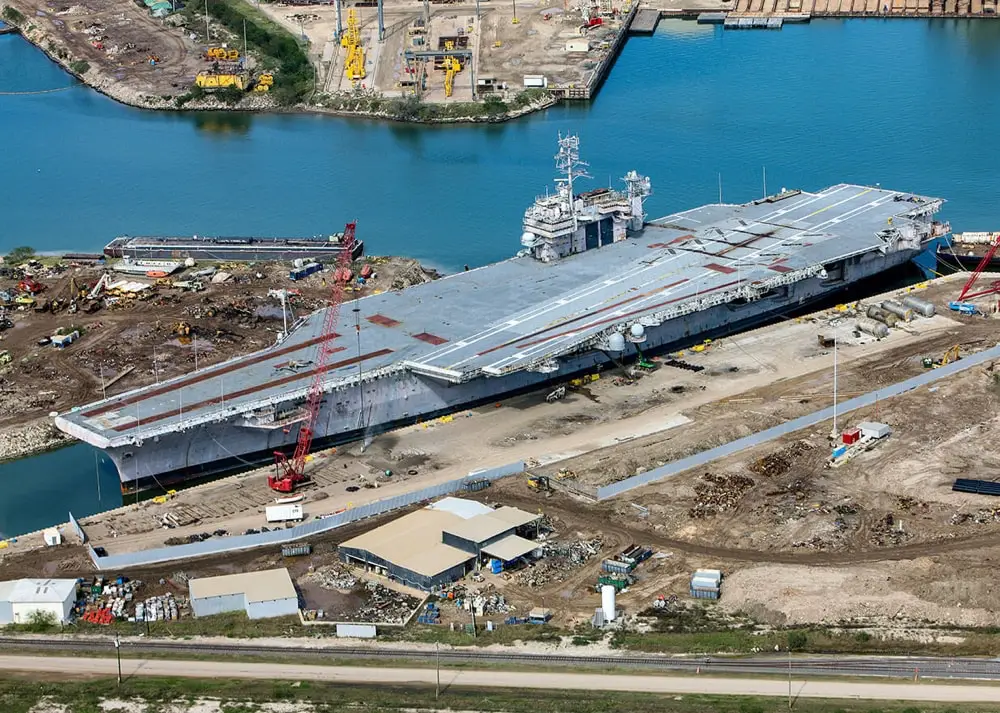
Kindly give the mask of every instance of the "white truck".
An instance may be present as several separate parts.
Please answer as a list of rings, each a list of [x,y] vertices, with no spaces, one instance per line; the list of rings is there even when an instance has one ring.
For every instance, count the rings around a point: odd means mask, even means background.
[[[291,521],[302,521],[304,518],[303,509],[301,504],[286,504],[282,505],[267,506],[265,509],[266,519],[268,523],[284,522]]]

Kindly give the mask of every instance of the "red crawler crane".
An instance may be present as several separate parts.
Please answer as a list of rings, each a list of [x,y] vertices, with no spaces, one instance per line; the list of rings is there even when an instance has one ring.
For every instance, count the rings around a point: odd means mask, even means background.
[[[974,286],[984,269],[989,266],[1000,244],[1000,235],[997,235],[979,263],[965,284],[958,298],[959,302],[981,296],[997,292],[1000,292],[1000,281],[995,281],[991,283],[989,287],[976,292],[971,292]]]
[[[300,484],[308,481],[309,477],[304,472],[305,460],[311,448],[315,426],[323,394],[323,385],[328,368],[331,354],[338,350],[333,347],[345,285],[350,278],[350,268],[355,240],[356,221],[346,224],[336,265],[332,273],[332,282],[329,305],[325,313],[315,362],[314,377],[307,394],[306,410],[307,418],[300,425],[296,447],[291,460],[281,451],[275,451],[275,472],[267,478],[269,487],[277,492],[290,493]]]

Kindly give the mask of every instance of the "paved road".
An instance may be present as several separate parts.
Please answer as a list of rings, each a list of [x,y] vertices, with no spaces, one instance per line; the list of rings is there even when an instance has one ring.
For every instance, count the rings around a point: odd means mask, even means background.
[[[715,694],[769,696],[788,696],[788,682],[779,679],[719,678],[698,675],[670,677],[641,675],[458,670],[446,669],[441,674],[442,685],[472,688],[520,688],[576,690],[629,691],[668,694]],[[425,669],[320,666],[316,665],[148,659],[126,659],[121,660],[123,675],[127,677],[143,676],[299,680],[370,684],[434,684],[436,673],[434,669]],[[886,700],[968,702],[1000,702],[1000,686],[980,685],[950,685],[917,683],[866,683],[824,680],[816,681],[798,681],[791,683],[795,697]],[[117,675],[117,661],[111,658],[0,656],[0,670],[54,673],[77,675]]]
[[[293,658],[301,662],[336,659],[410,661],[428,663],[438,656],[442,664],[531,666],[613,669],[639,669],[686,674],[786,676],[790,667],[794,676],[801,678],[848,676],[911,680],[944,679],[1000,682],[1000,659],[972,657],[868,656],[795,656],[789,661],[785,655],[766,654],[744,657],[688,657],[623,652],[612,655],[554,653],[538,654],[515,649],[488,650],[466,647],[442,647],[438,653],[431,647],[350,644],[338,645],[300,645],[294,640],[283,640],[280,645],[234,640],[223,642],[136,638],[121,641],[124,655],[138,658],[150,654],[182,658],[193,655],[217,657],[221,660],[233,656],[265,656],[271,658]],[[113,639],[106,637],[58,637],[24,636],[20,637],[0,637],[0,651],[34,649],[60,656],[72,651],[84,656],[89,652],[113,652]]]

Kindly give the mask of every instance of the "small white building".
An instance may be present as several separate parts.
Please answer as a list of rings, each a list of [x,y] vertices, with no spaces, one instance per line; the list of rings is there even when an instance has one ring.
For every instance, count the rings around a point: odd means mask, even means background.
[[[862,422],[857,425],[860,430],[863,437],[877,439],[881,439],[891,435],[891,429],[889,425],[878,422]]]
[[[191,606],[195,616],[206,616],[244,610],[250,619],[258,619],[298,614],[298,596],[287,569],[281,568],[262,571],[193,579],[189,580],[189,591]]]
[[[0,582],[0,625],[28,623],[33,613],[37,611],[50,612],[59,623],[68,623],[77,595],[77,579],[22,579],[18,580]]]

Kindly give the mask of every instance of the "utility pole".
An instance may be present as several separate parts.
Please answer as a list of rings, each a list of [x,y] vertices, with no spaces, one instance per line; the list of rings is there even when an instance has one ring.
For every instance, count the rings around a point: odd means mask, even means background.
[[[835,439],[837,434],[837,403],[838,399],[837,395],[838,381],[838,358],[837,354],[838,348],[838,333],[835,328],[834,335],[834,360],[833,383],[834,394],[833,399],[833,435]]]
[[[437,642],[435,643],[436,661],[436,678],[435,701],[437,701],[439,697],[440,689],[440,668],[439,647],[439,643]]]
[[[114,643],[115,649],[116,649],[118,673],[117,680],[118,689],[121,690],[122,680],[121,658],[120,653],[120,643],[119,638],[116,632]]]
[[[790,711],[793,707],[792,688],[792,671],[791,652],[791,648],[789,645],[788,650],[788,707]]]
[[[205,0],[205,13],[206,35],[206,43],[210,43],[209,15],[208,6],[208,0]]]

